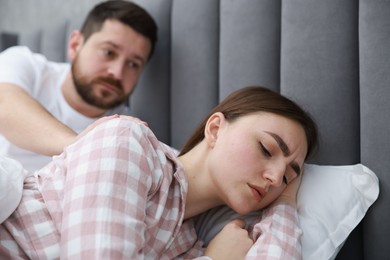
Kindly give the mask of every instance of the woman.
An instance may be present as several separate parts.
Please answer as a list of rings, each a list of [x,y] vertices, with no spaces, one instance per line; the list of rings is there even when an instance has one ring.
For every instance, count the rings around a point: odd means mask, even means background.
[[[38,259],[53,258],[76,259],[80,257],[118,259],[186,259],[198,257],[208,259],[242,259],[250,249],[248,257],[278,257],[282,259],[300,259],[299,237],[301,232],[297,224],[295,202],[305,159],[312,153],[317,143],[317,131],[314,121],[293,102],[278,94],[261,87],[247,87],[234,92],[215,108],[195,132],[177,158],[171,148],[158,141],[152,132],[141,123],[121,118],[109,119],[86,131],[78,141],[68,147],[47,166],[26,179],[22,201],[16,211],[0,227],[0,256]],[[243,214],[269,206],[249,237],[242,220],[235,220],[226,225],[206,248],[202,248],[202,242],[197,240],[192,219],[199,214],[220,205],[227,205],[238,213]],[[279,225],[272,225],[277,220]]]

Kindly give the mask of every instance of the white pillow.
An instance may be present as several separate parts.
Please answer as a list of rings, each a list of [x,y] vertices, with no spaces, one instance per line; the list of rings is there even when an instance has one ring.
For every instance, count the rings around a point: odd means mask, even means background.
[[[365,215],[368,209],[378,197],[379,191],[379,184],[378,179],[374,173],[365,166],[361,164],[345,166],[323,166],[311,164],[305,164],[305,171],[297,198],[298,213],[300,221],[300,225],[303,231],[302,240],[302,254],[303,260],[310,260],[314,259],[323,260],[334,259],[348,236],[359,223]],[[242,217],[226,207],[220,207],[207,212],[196,219],[195,224],[199,237],[207,244],[224,225],[234,218]],[[244,217],[247,223],[254,221],[257,217],[259,213],[251,213]]]
[[[346,166],[321,166],[307,163],[298,196],[298,211],[301,227],[303,231],[302,242],[302,253],[303,259],[334,259],[348,236],[364,217],[368,209],[378,197],[379,193],[379,182],[377,176],[368,168],[361,164]]]
[[[5,219],[9,217],[16,208],[20,201],[22,196],[23,182],[27,172],[24,170],[23,166],[19,162],[12,159],[6,157],[0,156],[0,219],[1,224]]]

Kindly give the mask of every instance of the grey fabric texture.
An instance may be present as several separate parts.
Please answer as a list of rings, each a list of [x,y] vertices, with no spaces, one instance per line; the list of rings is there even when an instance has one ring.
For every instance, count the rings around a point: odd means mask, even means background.
[[[212,1],[204,0],[198,1],[187,0],[183,1],[176,1],[172,9],[172,38],[171,49],[172,53],[171,60],[171,115],[172,145],[176,148],[180,149],[186,139],[188,138],[192,131],[218,101],[218,64],[219,50],[218,46],[219,30],[219,5],[218,1]]]
[[[139,117],[148,122],[149,126],[154,130],[158,138],[166,143],[170,143],[170,91],[170,52],[171,46],[170,35],[171,21],[170,16],[171,4],[171,0],[139,0],[138,3],[148,10],[155,19],[159,27],[158,41],[155,52],[140,80],[130,101],[130,107],[134,114]]]
[[[361,141],[360,145],[361,157],[361,161],[372,168],[379,177],[381,193],[373,208],[369,211],[364,221],[363,229],[364,237],[364,253],[365,259],[388,259],[390,250],[388,243],[385,241],[389,239],[390,230],[388,219],[390,215],[390,176],[388,172],[390,167],[390,140],[388,132],[390,125],[390,105],[389,101],[390,93],[390,54],[389,50],[390,42],[390,1],[373,1],[365,0],[360,2],[360,12],[359,17],[360,29],[359,33],[360,57],[360,79]]]
[[[130,107],[134,114],[146,121],[161,140],[179,150],[195,127],[215,104],[235,89],[250,85],[262,85],[280,92],[298,102],[315,117],[321,131],[321,146],[318,154],[311,163],[341,165],[363,163],[378,175],[381,189],[378,201],[370,208],[365,218],[352,233],[337,257],[338,260],[353,259],[381,260],[389,258],[390,223],[386,220],[390,215],[390,176],[387,172],[390,167],[390,141],[387,132],[390,126],[390,51],[390,1],[380,0],[291,0],[287,1],[269,0],[224,0],[220,1],[200,0],[140,0],[136,2],[145,7],[154,17],[159,25],[159,38],[155,52],[130,101]],[[82,23],[70,17],[68,21],[59,21],[36,31],[20,35],[19,42],[55,60],[66,59],[66,49],[69,33]]]
[[[2,32],[1,34],[0,32],[0,51],[17,44],[18,42],[18,35],[15,33]]]
[[[67,36],[62,32],[66,32],[67,26],[67,21],[63,21],[57,24],[52,25],[43,31],[41,41],[41,52],[44,53],[46,57],[50,60],[60,62],[66,60],[66,53],[57,51],[60,49],[62,50],[65,49],[66,40]]]
[[[42,53],[45,54],[45,53],[41,51],[42,34],[43,28],[42,30],[38,29],[39,30],[30,30],[32,31],[26,33],[20,34],[19,39],[18,45],[22,45],[27,46],[34,52]]]
[[[306,107],[314,115],[321,130],[322,140],[321,149],[315,161],[325,164],[339,164],[354,163],[359,161],[359,79],[357,13],[357,1],[345,1],[345,5],[340,5],[338,0],[328,1],[313,1],[300,5],[298,0],[283,1],[281,64],[281,92],[295,99]]]
[[[269,0],[263,1],[256,1],[248,0],[242,1],[229,0],[225,1],[221,1],[220,22],[220,99],[224,98],[227,94],[243,86],[256,85],[262,85],[275,90],[279,90],[280,70],[280,16],[281,14],[280,1]]]

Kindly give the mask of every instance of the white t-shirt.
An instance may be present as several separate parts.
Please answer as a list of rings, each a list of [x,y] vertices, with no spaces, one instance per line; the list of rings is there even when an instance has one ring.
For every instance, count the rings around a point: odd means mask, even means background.
[[[70,69],[70,63],[59,63],[48,61],[43,55],[31,52],[27,47],[21,46],[14,46],[0,53],[0,83],[12,83],[18,85],[28,92],[31,96],[47,109],[51,114],[63,123],[78,133],[84,129],[97,118],[89,118],[79,113],[69,106],[62,94],[61,87],[66,75]],[[36,154],[20,148],[12,144],[0,134],[0,155],[6,156],[18,160],[29,171],[33,171],[39,169],[48,163],[51,159],[51,157]],[[121,106],[106,113],[106,115],[117,114],[129,114],[128,108],[124,105]]]

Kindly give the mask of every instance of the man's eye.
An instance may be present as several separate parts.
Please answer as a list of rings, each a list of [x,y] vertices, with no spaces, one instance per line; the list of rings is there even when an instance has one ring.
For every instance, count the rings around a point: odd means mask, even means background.
[[[106,49],[104,49],[103,52],[104,55],[109,57],[114,56],[114,52],[110,50]]]
[[[132,68],[136,69],[140,67],[141,66],[137,63],[133,62],[129,62],[128,65],[131,69]]]
[[[265,156],[269,157],[273,156],[271,154],[265,146],[264,146],[261,142],[260,145],[262,152]]]

